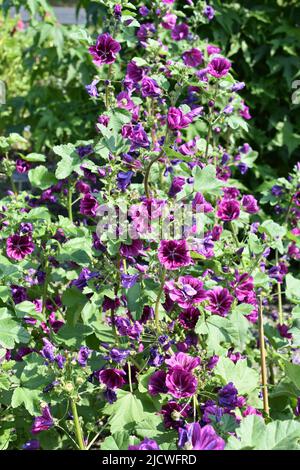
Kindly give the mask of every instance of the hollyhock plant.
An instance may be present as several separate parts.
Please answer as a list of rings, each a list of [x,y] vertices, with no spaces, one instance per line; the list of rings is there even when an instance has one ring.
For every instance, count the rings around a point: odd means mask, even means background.
[[[89,20],[88,29],[58,25],[64,41],[60,44],[56,20],[45,16],[48,35],[41,40],[42,22],[20,31],[10,29],[10,42],[18,39],[21,61],[33,62],[39,103],[27,110],[33,96],[27,88],[26,75],[15,88],[18,96],[26,96],[22,127],[7,122],[15,101],[11,95],[5,109],[0,148],[1,197],[0,318],[1,415],[4,426],[1,444],[6,449],[154,450],[254,450],[299,447],[299,400],[297,390],[299,351],[300,165],[296,163],[297,143],[293,119],[276,122],[272,141],[263,127],[264,117],[249,119],[260,111],[254,96],[264,99],[263,80],[253,95],[259,58],[253,62],[251,86],[246,83],[247,67],[229,61],[240,44],[236,40],[232,48],[222,21],[225,9],[230,24],[232,10],[202,1],[119,2],[99,0],[99,6]],[[286,149],[289,155],[276,180],[276,164],[288,136],[292,136]],[[267,140],[275,162],[271,171],[261,152]],[[244,34],[239,60],[249,48]],[[36,48],[22,42],[27,30]],[[253,109],[251,113],[244,98],[245,88]],[[59,97],[52,97],[55,83],[60,87]],[[283,172],[290,164],[294,166],[285,179]],[[4,30],[8,27],[13,18],[5,17]],[[261,13],[261,25],[271,25]],[[43,105],[43,95],[48,96],[48,108]],[[41,109],[50,111],[41,119]],[[243,68],[243,83],[238,70]]]

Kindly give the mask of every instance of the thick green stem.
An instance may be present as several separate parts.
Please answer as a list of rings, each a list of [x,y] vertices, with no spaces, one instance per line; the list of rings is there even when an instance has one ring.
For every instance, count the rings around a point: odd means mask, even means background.
[[[164,287],[166,272],[167,271],[163,268],[161,279],[161,283],[159,291],[157,297],[155,305],[155,324],[158,332],[160,332],[159,315],[159,308],[160,302]]]
[[[73,416],[75,428],[75,433],[77,442],[80,450],[86,450],[83,438],[83,435],[81,427],[77,410],[77,407],[75,402],[74,399],[70,399],[71,403],[72,414]]]
[[[72,193],[73,195],[71,187],[69,187],[68,192],[68,216],[71,222],[72,223],[73,223],[73,219],[72,206]]]
[[[128,364],[128,376],[129,384],[130,392],[133,393],[132,380],[131,368],[131,364],[128,360],[127,366]]]
[[[268,393],[267,374],[266,357],[265,342],[264,335],[263,312],[263,307],[262,298],[260,295],[259,316],[259,324],[258,322],[259,330],[259,342],[261,362],[261,374],[262,384],[263,402],[264,410],[267,416],[269,416],[269,406]]]

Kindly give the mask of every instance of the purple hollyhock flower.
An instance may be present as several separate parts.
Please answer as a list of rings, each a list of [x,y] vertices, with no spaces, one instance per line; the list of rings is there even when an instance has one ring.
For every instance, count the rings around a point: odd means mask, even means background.
[[[165,288],[169,295],[172,301],[177,303],[181,307],[187,309],[193,306],[194,303],[199,303],[207,298],[207,294],[203,287],[203,282],[199,280],[199,279],[189,275],[184,276],[180,276],[176,284],[174,280],[168,281],[165,284]]]
[[[196,357],[189,356],[189,355],[183,352],[179,352],[173,355],[172,355],[170,359],[166,359],[165,362],[168,366],[170,368],[180,368],[185,371],[192,372],[195,368],[199,366],[201,362],[200,358]]]
[[[292,337],[293,337],[291,333],[289,333],[289,326],[284,324],[278,324],[277,327],[277,329],[281,337],[288,339],[292,339]]]
[[[187,38],[189,33],[189,28],[187,24],[186,23],[182,23],[177,25],[173,28],[171,35],[172,39],[176,41],[179,41]]]
[[[242,162],[238,164],[237,167],[241,174],[243,175],[247,173],[248,169],[248,168],[247,164],[246,164]]]
[[[258,410],[255,408],[251,406],[247,406],[246,411],[245,409],[242,413],[243,417],[245,417],[249,415],[256,415],[262,417],[263,417],[262,413]]]
[[[66,361],[66,359],[63,355],[59,354],[55,357],[55,361],[60,369],[63,369],[64,365]]]
[[[35,418],[32,426],[31,431],[32,434],[36,434],[42,431],[50,429],[54,424],[53,419],[51,415],[50,409],[48,405],[46,405],[46,406],[42,408],[42,415]]]
[[[121,243],[120,248],[120,254],[122,257],[129,258],[133,257],[133,258],[143,254],[143,241],[139,239],[133,239],[135,240],[131,240],[131,244],[129,244]]]
[[[139,321],[139,322],[144,324],[145,323],[150,320],[154,318],[154,309],[151,307],[147,305],[145,306],[144,306],[142,315]]]
[[[89,216],[95,216],[99,205],[96,199],[89,193],[85,194],[84,194],[83,198],[80,201],[80,212],[82,215]]]
[[[16,285],[11,285],[11,293],[14,303],[17,304],[22,302],[28,299],[27,292],[26,288]]]
[[[138,280],[139,274],[132,275],[123,273],[121,275],[121,281],[122,287],[128,289],[134,286]]]
[[[238,218],[240,214],[240,205],[238,201],[234,199],[222,199],[218,206],[217,215],[217,217],[224,221],[230,221],[234,220]]]
[[[163,355],[159,353],[158,347],[154,346],[152,346],[149,351],[150,355],[148,362],[149,365],[152,366],[157,367],[161,365],[163,363],[164,359]]]
[[[203,108],[201,107],[194,109],[185,115],[180,108],[172,107],[170,107],[168,111],[167,118],[168,127],[172,130],[180,130],[189,126],[189,125],[198,114],[201,114]]]
[[[40,444],[38,440],[36,439],[32,439],[28,441],[22,446],[23,451],[24,450],[39,450],[40,446]]]
[[[209,304],[205,307],[213,313],[225,317],[228,313],[233,301],[233,296],[229,293],[228,289],[219,286],[207,292],[207,297],[209,300]]]
[[[210,21],[214,18],[215,14],[215,11],[213,7],[207,4],[204,8],[203,13],[204,16]]]
[[[85,86],[85,88],[90,97],[98,97],[99,95],[97,88],[97,86],[96,86],[99,82],[99,80],[95,79],[90,83],[91,84]]]
[[[161,370],[154,372],[151,376],[148,383],[148,390],[150,394],[150,395],[154,396],[163,393],[167,393],[168,391],[166,384],[166,372],[162,370]]]
[[[121,91],[117,96],[117,101],[118,107],[122,109],[133,110],[135,106],[133,101],[132,101],[129,93],[125,91]]]
[[[234,107],[230,104],[228,104],[228,105],[224,107],[223,112],[223,113],[228,115],[233,113],[234,109]]]
[[[166,269],[170,270],[174,270],[192,264],[192,260],[189,253],[187,242],[184,240],[161,240],[158,251],[158,258],[160,262]]]
[[[117,175],[117,183],[118,189],[120,189],[123,193],[129,185],[130,185],[132,176],[134,175],[134,173],[133,171],[129,171],[125,172],[123,171],[119,171]]]
[[[77,358],[77,362],[83,367],[84,367],[87,365],[87,361],[91,353],[91,351],[88,347],[84,346],[82,346],[79,350]]]
[[[117,400],[117,395],[115,391],[108,388],[103,392],[104,399],[109,403],[112,404]]]
[[[17,173],[24,174],[22,173],[27,173],[30,168],[30,163],[21,159],[17,159],[16,164],[16,169]]]
[[[109,389],[114,390],[117,388],[121,388],[125,383],[124,376],[125,378],[126,374],[123,370],[114,369],[110,368],[112,369],[107,369],[101,370],[98,374],[98,378],[99,382],[104,383]]]
[[[274,196],[282,196],[283,192],[283,187],[278,185],[279,184],[274,184],[274,185],[271,190],[271,192],[273,195]]]
[[[76,147],[76,151],[80,158],[82,158],[89,155],[93,153],[93,149],[92,145],[88,145],[84,146],[80,146]]]
[[[233,85],[232,84],[231,90],[232,92],[236,92],[241,90],[246,87],[244,82],[238,82]]]
[[[231,65],[230,61],[229,61],[225,58],[221,56],[213,58],[209,63],[208,66],[208,73],[213,76],[217,78],[221,78],[226,75],[227,75]]]
[[[205,212],[203,213],[208,213],[213,211],[213,208],[211,204],[207,202],[202,193],[197,192],[192,202],[192,208],[197,212],[201,212],[199,213]]]
[[[30,235],[21,235],[15,234],[8,237],[6,243],[6,252],[8,257],[14,260],[20,261],[33,252],[35,247]]]
[[[219,360],[219,356],[218,355],[214,355],[212,356],[211,356],[207,363],[207,367],[209,370],[213,370],[214,368],[217,364]]]
[[[77,180],[75,187],[76,187],[76,191],[81,192],[79,193],[85,194],[90,193],[91,188],[90,187],[88,184],[80,180],[78,182]]]
[[[196,392],[198,383],[197,378],[189,372],[177,367],[168,372],[166,379],[166,385],[169,393],[178,399],[192,396]]]
[[[80,290],[82,290],[87,286],[87,282],[91,279],[98,277],[99,277],[99,273],[95,272],[91,272],[89,268],[83,268],[80,273],[77,279],[71,281],[71,285],[76,287]]]
[[[157,97],[161,94],[161,90],[155,80],[147,76],[142,77],[141,86],[141,91],[142,97]]]
[[[214,45],[209,44],[208,46],[207,44],[207,52],[209,56],[215,54],[219,54],[221,51],[222,50],[218,47]]]
[[[103,34],[99,35],[96,41],[96,44],[90,47],[89,51],[93,58],[93,62],[98,66],[105,64],[110,64],[114,63],[116,59],[116,55],[121,49],[120,44],[111,37],[107,32]]]
[[[128,63],[127,68],[127,77],[135,83],[137,83],[142,80],[143,76],[144,76],[145,72],[144,68],[136,65],[134,61],[132,61]]]
[[[139,10],[139,14],[144,17],[148,15],[150,11],[147,6],[144,5],[140,7]]]
[[[200,50],[196,48],[189,49],[191,50],[186,51],[182,54],[182,58],[184,62],[185,65],[192,67],[197,67],[202,64],[204,58],[203,54]]]
[[[258,204],[257,201],[254,196],[250,195],[244,195],[241,202],[243,207],[244,207],[245,211],[251,214],[254,214],[258,212],[259,210]]]
[[[167,13],[162,19],[162,24],[161,22],[162,27],[168,30],[173,30],[175,27],[177,19],[177,17],[175,14],[171,13]]]
[[[120,4],[116,4],[114,7],[114,15],[116,18],[120,18],[122,14],[122,5]]]
[[[188,417],[191,409],[190,405],[179,404],[178,402],[172,400],[167,403],[161,407],[160,415],[162,414],[164,421],[164,426],[167,428],[178,429],[184,425],[184,419]]]
[[[132,141],[132,150],[133,150],[140,147],[145,148],[149,147],[150,143],[149,139],[146,132],[141,124],[138,124],[133,127],[130,137],[131,143]]]
[[[130,445],[128,446],[128,450],[160,450],[160,448],[155,440],[151,439],[150,439],[146,437],[146,438],[137,445]]]
[[[249,108],[250,107],[246,106],[243,102],[241,110],[239,112],[240,116],[241,116],[246,120],[250,120],[252,117],[249,110]]]
[[[136,34],[138,38],[141,43],[145,43],[147,40],[147,39],[151,37],[154,32],[155,34],[156,29],[155,25],[152,23],[145,23],[141,25]]]
[[[118,332],[121,336],[127,336],[130,338],[134,339],[138,339],[143,329],[141,324],[137,321],[133,322],[133,324],[131,324],[130,320],[127,318],[121,317],[117,317],[115,320],[115,324],[117,328]]]
[[[205,425],[202,429],[197,421],[196,423],[191,423],[186,426],[186,428],[179,428],[179,447],[183,447],[188,450],[223,450],[225,447],[225,441],[221,437],[217,435],[214,429],[211,425]]]
[[[188,329],[192,329],[195,327],[200,315],[200,313],[198,309],[194,307],[188,307],[190,308],[184,310],[180,312],[178,319],[180,324],[185,328]]]
[[[234,409],[236,407],[237,403],[238,392],[233,383],[231,382],[219,390],[218,395],[219,399],[218,399],[220,406],[230,409]]]
[[[110,352],[110,359],[117,363],[121,363],[125,360],[126,360],[129,355],[130,355],[130,350],[128,349],[123,350],[121,349],[116,348],[112,348]]]
[[[42,340],[44,345],[41,351],[41,354],[43,357],[51,362],[54,362],[55,358],[55,347],[47,338],[43,338]]]
[[[175,197],[181,190],[185,183],[185,178],[179,176],[175,176],[172,181],[171,186],[168,193],[169,197]]]

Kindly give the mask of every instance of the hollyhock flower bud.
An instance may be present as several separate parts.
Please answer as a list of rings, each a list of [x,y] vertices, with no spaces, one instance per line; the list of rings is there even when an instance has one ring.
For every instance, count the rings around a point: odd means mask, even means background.
[[[228,289],[224,288],[218,286],[211,290],[207,294],[207,298],[209,299],[209,303],[206,308],[215,314],[222,316],[226,316],[230,310],[233,300],[233,296],[229,293]]]
[[[120,44],[111,37],[107,32],[98,36],[97,40],[95,45],[90,47],[89,51],[93,58],[93,62],[98,66],[105,64],[110,64],[114,63],[116,59],[116,55],[121,49]]]
[[[279,332],[281,337],[288,339],[292,339],[292,334],[288,332],[290,327],[284,324],[278,324],[277,327],[278,332]]]
[[[168,125],[168,127],[172,130],[179,130],[188,126],[192,121],[192,119],[187,113],[185,116],[180,108],[170,107],[168,111],[167,119]]]
[[[166,375],[165,371],[160,370],[155,372],[151,376],[148,383],[148,390],[150,394],[150,395],[154,396],[163,393],[167,393],[168,391],[166,384]]]
[[[146,437],[146,438],[137,445],[130,445],[128,446],[128,450],[160,450],[160,448],[156,441],[152,439],[150,439]]]
[[[139,275],[138,274],[132,275],[122,273],[121,276],[121,281],[122,287],[128,289],[134,286],[136,283],[139,277]]]
[[[139,239],[135,239],[137,240],[132,240],[130,244],[121,243],[120,248],[120,254],[122,257],[129,258],[133,257],[133,258],[138,256],[144,254],[143,247],[143,241]]]
[[[98,374],[98,381],[106,385],[109,389],[114,390],[118,388],[121,388],[125,383],[124,376],[125,378],[126,374],[123,370],[113,369],[103,369],[105,370],[101,370]]]
[[[257,213],[259,210],[258,204],[256,199],[251,195],[244,195],[241,202],[246,212],[253,214]]]
[[[177,19],[177,17],[175,14],[171,13],[167,13],[162,19],[162,24],[161,22],[162,27],[163,27],[168,30],[173,30],[175,27]]]
[[[191,423],[186,426],[186,428],[179,428],[179,440],[178,445],[182,448],[192,450],[224,450],[225,446],[225,442],[222,438],[217,435],[215,431],[211,425],[205,425],[202,429],[197,421],[196,423]]]
[[[176,25],[173,29],[171,35],[172,39],[179,41],[187,38],[189,33],[189,28],[187,24],[183,23]]]
[[[30,236],[26,235],[21,236],[17,234],[15,234],[8,237],[6,243],[6,252],[8,257],[16,261],[20,261],[33,252],[35,247],[32,241]]]
[[[206,366],[209,370],[213,370],[213,369],[217,364],[219,360],[219,356],[217,355],[213,355],[209,360],[207,363],[207,366]]]
[[[140,7],[139,10],[139,14],[144,17],[148,15],[150,11],[147,6],[144,6],[144,5]]]
[[[54,424],[53,419],[51,415],[50,409],[48,405],[46,405],[42,410],[42,415],[35,418],[32,426],[31,431],[32,434],[36,434],[42,431],[50,429]]]
[[[213,58],[209,63],[208,66],[208,73],[213,76],[217,78],[222,78],[222,77],[227,75],[231,65],[230,61],[229,61],[225,58],[221,56]]]
[[[91,187],[86,183],[80,180],[78,182],[77,180],[75,187],[77,192],[85,194],[90,193]]]
[[[116,18],[120,18],[122,14],[122,5],[118,4],[114,6],[114,15]]]
[[[73,280],[71,283],[71,285],[77,287],[78,289],[82,291],[87,285],[87,284],[90,279],[97,278],[99,275],[99,273],[95,272],[91,272],[89,268],[83,268],[80,273],[77,279]]]
[[[192,67],[197,67],[202,64],[203,60],[204,57],[202,52],[198,49],[197,48],[193,48],[189,50],[184,52],[182,56],[185,65]]]
[[[160,262],[166,269],[173,270],[178,269],[182,267],[190,265],[192,262],[189,252],[187,244],[185,240],[161,240],[158,251],[158,258]]]
[[[238,201],[234,199],[224,199],[219,203],[217,213],[217,217],[224,221],[230,221],[234,220],[238,218],[240,214],[240,205]]]
[[[150,142],[146,132],[141,124],[138,124],[133,127],[130,137],[129,137],[132,143],[132,149],[135,149],[140,147],[145,148],[149,147],[150,146]]]
[[[169,393],[178,399],[182,398],[186,398],[192,396],[196,392],[198,383],[197,378],[189,372],[177,367],[168,372],[166,379],[166,385]]]
[[[82,215],[89,216],[95,216],[99,205],[96,199],[89,193],[85,194],[84,194],[83,198],[80,201],[80,212]]]

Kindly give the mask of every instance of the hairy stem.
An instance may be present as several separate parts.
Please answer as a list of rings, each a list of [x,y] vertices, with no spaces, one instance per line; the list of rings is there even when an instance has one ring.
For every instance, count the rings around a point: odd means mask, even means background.
[[[269,407],[268,392],[267,375],[266,356],[265,341],[264,336],[263,313],[263,307],[262,298],[260,295],[259,316],[259,342],[261,361],[261,372],[262,384],[263,402],[264,410],[267,416],[269,416]]]
[[[76,439],[80,450],[85,450],[85,445],[84,443],[82,429],[80,423],[78,414],[77,409],[76,403],[72,397],[71,399],[71,406],[73,418],[74,419],[75,431]]]

